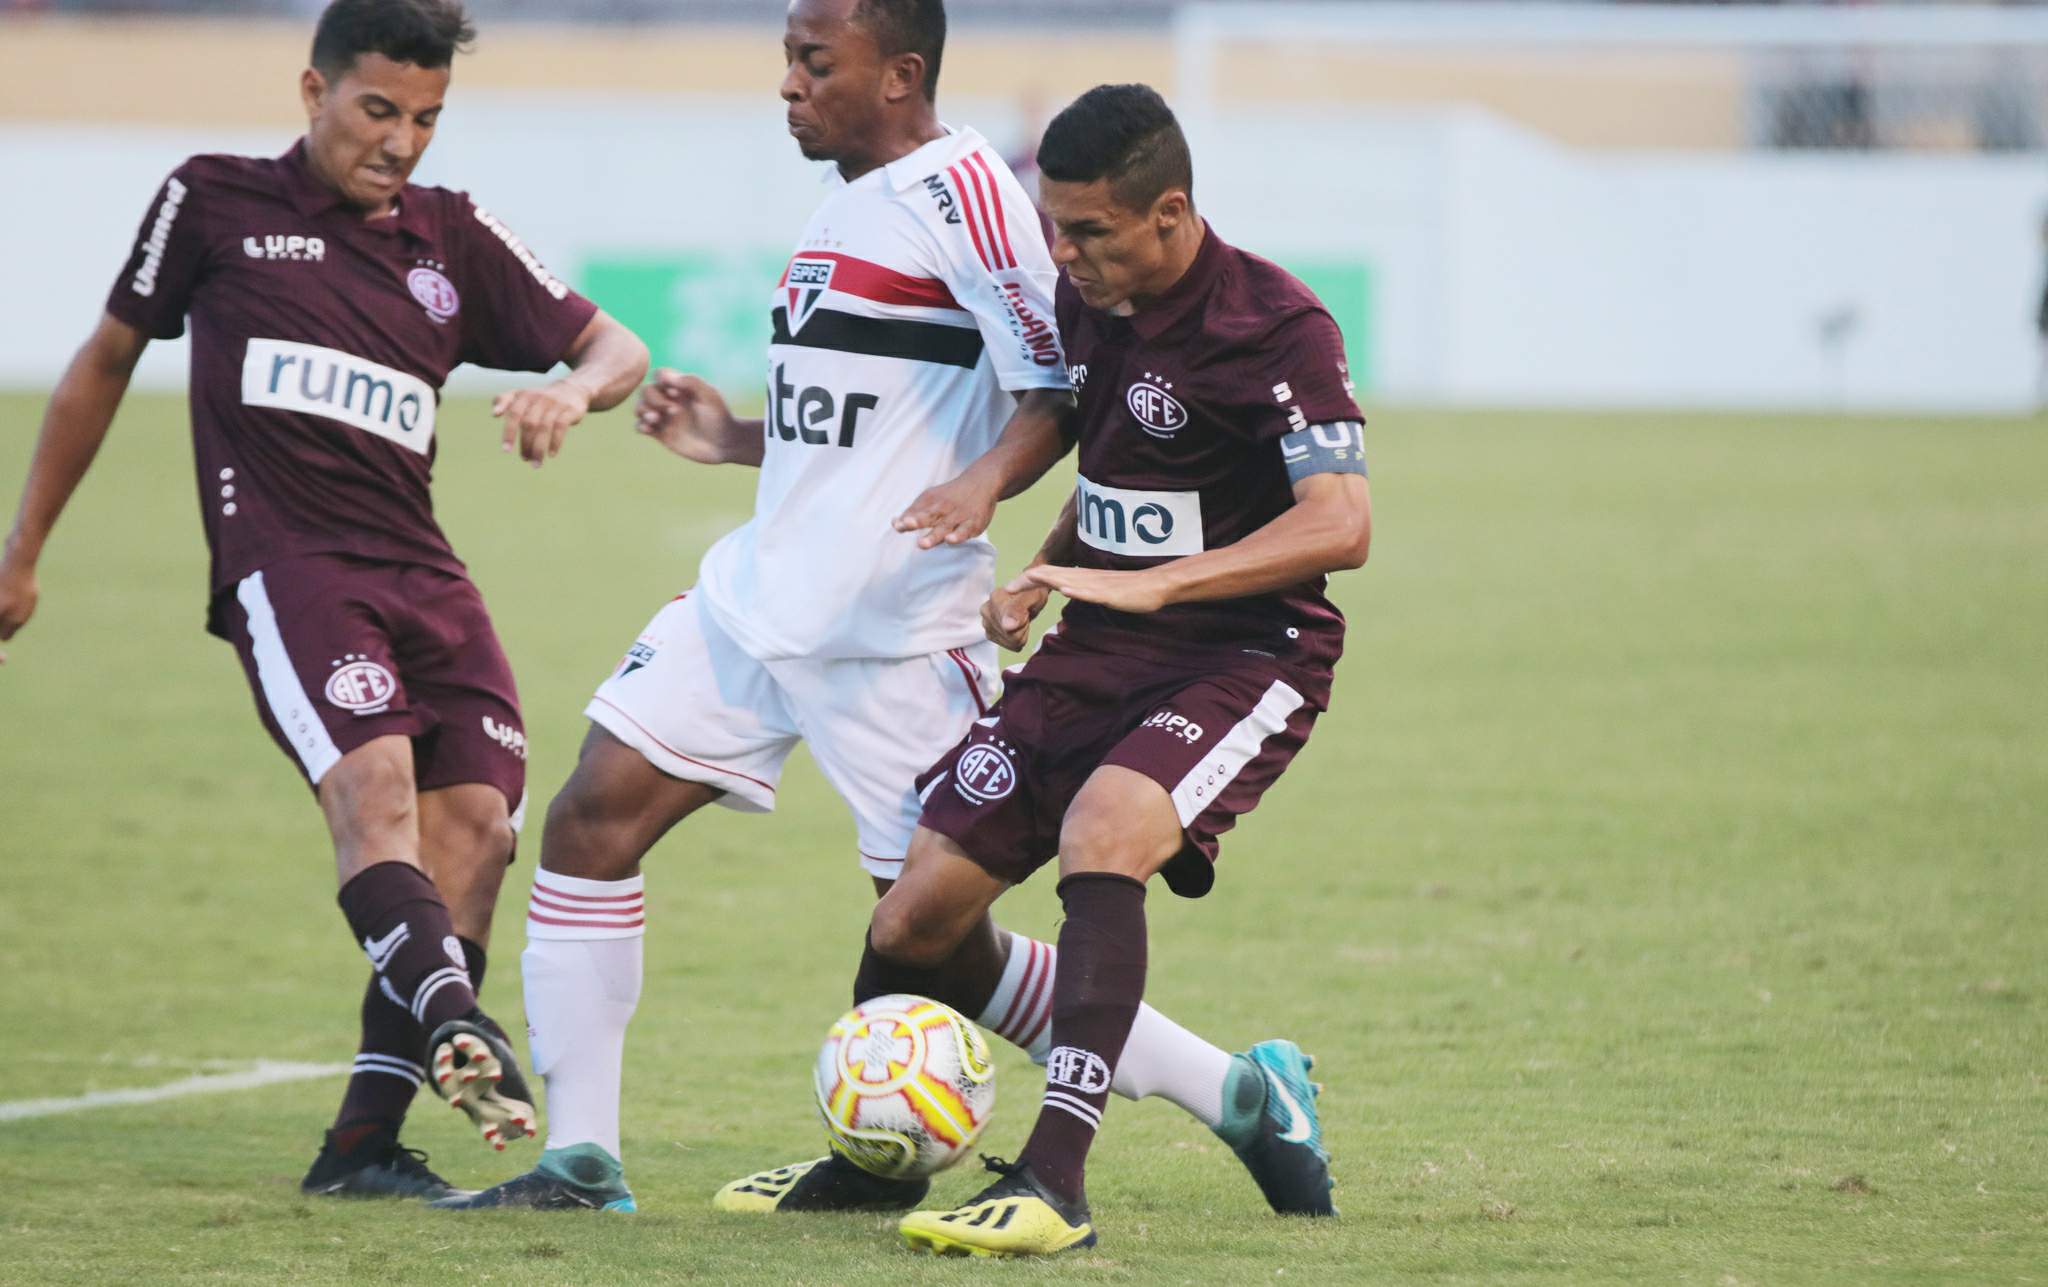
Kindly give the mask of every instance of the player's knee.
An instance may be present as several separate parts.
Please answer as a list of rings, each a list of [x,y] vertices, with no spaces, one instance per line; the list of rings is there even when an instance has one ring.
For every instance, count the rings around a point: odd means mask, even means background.
[[[952,953],[958,937],[937,917],[921,912],[912,899],[890,896],[877,903],[870,925],[869,940],[875,952],[893,963],[920,968],[933,968],[943,963]]]
[[[1060,837],[1060,853],[1063,871],[1080,870],[1119,871],[1130,864],[1127,859],[1128,838],[1109,811],[1088,808],[1078,803],[1063,820]]]
[[[404,839],[409,849],[416,834],[417,801],[409,758],[373,753],[367,749],[347,755],[321,780],[319,798],[338,841],[345,846],[360,845],[376,851],[391,849]]]
[[[611,880],[631,875],[641,855],[624,836],[628,829],[608,794],[592,789],[587,779],[574,774],[548,805],[543,831],[541,865],[548,871],[590,879]]]
[[[504,810],[497,810],[469,821],[466,849],[474,864],[483,872],[501,872],[511,859],[518,838]]]

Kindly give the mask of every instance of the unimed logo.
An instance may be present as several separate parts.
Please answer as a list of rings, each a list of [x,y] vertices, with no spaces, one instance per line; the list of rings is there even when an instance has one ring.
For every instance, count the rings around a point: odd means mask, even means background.
[[[135,294],[146,297],[153,295],[172,229],[188,190],[181,180],[170,178],[165,185],[163,201],[148,237],[141,247],[144,257],[130,285]]]

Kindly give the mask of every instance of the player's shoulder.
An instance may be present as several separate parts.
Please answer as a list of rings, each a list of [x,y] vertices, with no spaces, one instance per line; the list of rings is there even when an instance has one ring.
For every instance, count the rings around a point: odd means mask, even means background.
[[[1204,330],[1212,337],[1262,350],[1291,347],[1317,335],[1337,332],[1336,322],[1325,305],[1308,285],[1274,261],[1234,246],[1223,246],[1225,256],[1217,288],[1208,299],[1204,315]]]
[[[201,193],[271,193],[280,190],[287,181],[283,159],[222,153],[202,153],[189,156],[171,171],[170,177],[189,191]]]
[[[943,247],[989,271],[1015,267],[1019,264],[1016,248],[1022,238],[1037,235],[1035,213],[1018,180],[997,150],[975,130],[961,127],[889,165],[887,187],[894,202]]]

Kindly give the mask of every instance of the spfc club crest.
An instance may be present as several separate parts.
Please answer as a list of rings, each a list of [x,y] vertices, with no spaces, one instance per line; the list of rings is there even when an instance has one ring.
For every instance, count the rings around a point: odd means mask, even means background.
[[[786,281],[788,328],[792,335],[799,331],[813,313],[830,284],[836,264],[835,260],[798,257],[791,262]]]

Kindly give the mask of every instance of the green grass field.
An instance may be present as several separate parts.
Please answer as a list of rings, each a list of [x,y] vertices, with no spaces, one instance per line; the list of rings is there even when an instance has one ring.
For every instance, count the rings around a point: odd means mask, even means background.
[[[1336,587],[1354,625],[1333,709],[1285,782],[1228,842],[1218,892],[1198,904],[1153,894],[1151,1000],[1228,1047],[1288,1034],[1318,1054],[1344,1219],[1316,1225],[1272,1219],[1228,1152],[1167,1104],[1114,1101],[1092,1173],[1100,1252],[1056,1263],[983,1266],[912,1258],[880,1217],[755,1221],[714,1215],[708,1196],[734,1174],[816,1153],[808,1058],[846,996],[869,897],[848,822],[806,761],[767,820],[716,811],[679,829],[649,863],[648,987],[629,1046],[626,1146],[639,1217],[449,1216],[401,1206],[308,1203],[295,1190],[338,1094],[340,1078],[0,1123],[0,1281],[937,1283],[954,1281],[1698,1283],[2044,1281],[2048,1262],[2048,440],[2040,423],[1384,412],[1371,432],[1379,524],[1372,564]],[[44,561],[42,608],[0,674],[0,1102],[151,1085],[255,1059],[346,1061],[364,967],[337,913],[323,828],[291,767],[262,735],[230,650],[201,633],[204,563],[180,399],[133,399]],[[751,498],[751,475],[683,466],[604,417],[539,474],[503,457],[476,403],[444,415],[441,512],[492,604],[524,689],[536,810],[568,771],[588,690]],[[493,1156],[430,1096],[409,1135],[454,1180],[480,1185],[526,1168],[533,1145]],[[486,1004],[513,1021],[530,845],[505,893]],[[1013,1153],[1035,1109],[1038,1078],[1006,1047],[990,1151]],[[0,499],[12,506],[40,402],[0,398]],[[1005,511],[996,534],[1014,568],[1059,498],[1052,483]],[[1041,879],[1000,908],[1015,927],[1052,936],[1057,904]],[[980,1181],[953,1173],[938,1196],[965,1197]]]

